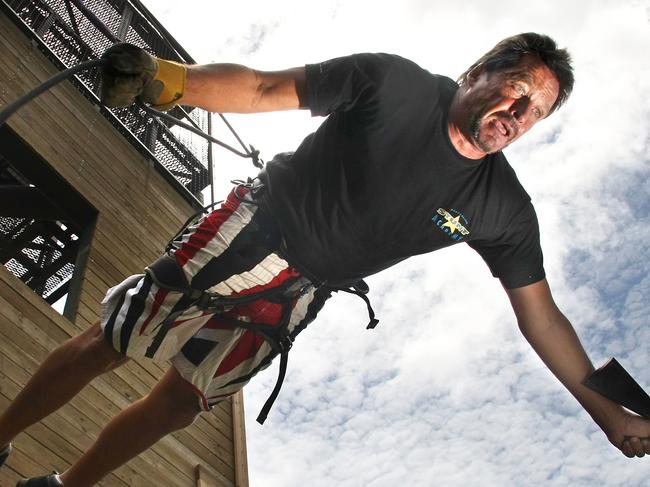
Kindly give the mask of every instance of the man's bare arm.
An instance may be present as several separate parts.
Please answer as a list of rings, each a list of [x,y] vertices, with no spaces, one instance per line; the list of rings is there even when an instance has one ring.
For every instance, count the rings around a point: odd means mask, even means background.
[[[238,64],[208,64],[202,65],[188,66],[185,88],[182,103],[220,113],[251,113],[306,108],[305,83],[305,71],[304,67],[272,72],[258,71]]]
[[[522,333],[543,361],[554,374],[576,398],[607,436],[609,440],[627,456],[642,456],[650,453],[650,422],[631,413],[583,385],[583,381],[593,372],[594,368],[571,324],[558,308],[553,299],[546,279],[531,285],[516,289],[506,290]]]

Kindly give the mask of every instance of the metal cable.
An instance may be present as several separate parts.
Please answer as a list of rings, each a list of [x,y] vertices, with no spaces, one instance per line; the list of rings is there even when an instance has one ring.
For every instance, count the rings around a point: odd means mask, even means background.
[[[106,64],[109,60],[99,59],[96,59],[84,62],[60,72],[17,99],[0,110],[0,126],[4,124],[9,117],[30,101],[60,82],[70,77],[80,71],[82,71]]]
[[[4,124],[8,118],[29,102],[44,92],[48,90],[60,82],[76,74],[76,73],[100,66],[105,65],[109,62],[107,59],[96,59],[80,63],[75,66],[63,70],[6,106],[0,110],[0,127]],[[138,106],[150,115],[161,118],[192,132],[209,141],[218,145],[243,158],[250,158],[256,167],[261,168],[264,167],[259,158],[259,151],[255,150],[253,146],[245,152],[241,152],[215,138],[199,129],[183,122],[165,113],[154,109],[148,106],[138,99],[136,102]],[[237,137],[240,142],[242,141]]]
[[[238,150],[193,126],[180,121],[180,120],[166,113],[154,109],[144,103],[140,99],[135,102],[141,109],[153,116],[158,117],[171,123],[177,125],[202,137],[243,158],[250,158],[255,166],[259,168],[263,168],[263,166],[259,159],[259,151],[250,146],[250,150],[245,153]]]

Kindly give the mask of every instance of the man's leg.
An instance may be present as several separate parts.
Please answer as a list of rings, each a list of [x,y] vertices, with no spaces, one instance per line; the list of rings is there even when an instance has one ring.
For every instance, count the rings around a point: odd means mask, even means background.
[[[126,362],[127,358],[113,349],[104,337],[99,324],[95,324],[90,328],[62,344],[49,355],[0,418],[0,451],[4,448],[15,436],[31,425],[39,421],[58,409],[69,401],[94,378]]]
[[[85,487],[93,485],[109,473],[147,449],[169,433],[189,426],[201,411],[198,397],[190,386],[175,369],[170,368],[148,395],[133,404],[114,417],[103,430],[94,444],[77,462],[61,475],[61,479],[66,487]]]

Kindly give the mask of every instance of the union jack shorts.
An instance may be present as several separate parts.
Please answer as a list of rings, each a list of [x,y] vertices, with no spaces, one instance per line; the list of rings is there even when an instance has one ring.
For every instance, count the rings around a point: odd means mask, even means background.
[[[209,410],[218,402],[240,390],[255,374],[268,366],[276,353],[260,334],[224,322],[218,314],[206,311],[191,303],[185,294],[157,286],[148,274],[138,274],[109,289],[102,303],[101,325],[105,336],[116,350],[130,357],[140,358],[145,356],[163,322],[173,315],[168,331],[151,358],[158,362],[170,361],[184,379],[190,383],[199,397],[203,410]],[[227,297],[243,296],[278,287],[290,279],[299,277],[299,273],[274,251],[273,239],[267,225],[261,224],[263,216],[247,188],[240,187],[234,189],[221,206],[187,229],[175,240],[173,254],[191,287]],[[311,286],[303,294],[291,301],[288,331],[293,338],[312,321],[330,296],[330,291]],[[228,309],[227,317],[254,323],[279,325],[283,314],[283,305],[263,298]]]

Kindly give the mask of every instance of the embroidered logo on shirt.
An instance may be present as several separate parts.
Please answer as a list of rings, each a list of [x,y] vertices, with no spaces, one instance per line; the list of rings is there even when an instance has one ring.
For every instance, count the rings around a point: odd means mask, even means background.
[[[439,208],[432,218],[432,220],[438,228],[456,242],[461,241],[470,233],[466,226],[469,225],[469,222],[462,213],[456,210],[452,209],[448,211],[442,208]]]

